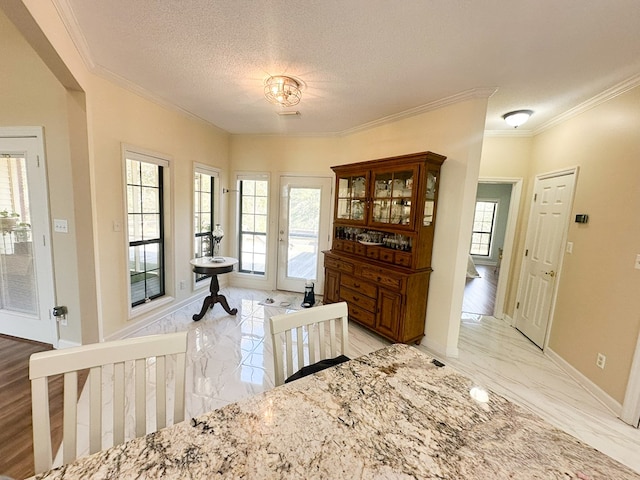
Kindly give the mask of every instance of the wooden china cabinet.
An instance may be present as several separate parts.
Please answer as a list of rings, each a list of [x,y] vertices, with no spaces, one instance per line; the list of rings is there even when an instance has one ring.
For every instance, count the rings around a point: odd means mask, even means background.
[[[424,335],[424,331],[436,214],[440,168],[446,157],[430,152],[412,154],[332,167],[336,176],[335,203],[331,251],[324,252],[325,281],[324,303],[348,302],[350,319],[395,342],[418,343]]]

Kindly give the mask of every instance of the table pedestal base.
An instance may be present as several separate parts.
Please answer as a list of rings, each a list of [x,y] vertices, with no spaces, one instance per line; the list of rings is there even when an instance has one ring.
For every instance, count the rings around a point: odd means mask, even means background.
[[[213,307],[216,303],[220,303],[226,312],[231,315],[236,315],[238,310],[235,308],[231,309],[225,296],[219,293],[219,285],[217,275],[214,273],[211,277],[210,292],[211,294],[204,299],[201,310],[198,314],[194,314],[191,318],[195,321],[198,321],[202,319],[206,313],[208,309]]]

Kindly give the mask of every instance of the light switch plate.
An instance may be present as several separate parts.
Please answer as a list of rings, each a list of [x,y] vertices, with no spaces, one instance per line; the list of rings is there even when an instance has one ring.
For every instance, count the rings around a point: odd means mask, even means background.
[[[68,223],[66,219],[54,219],[54,231],[58,233],[68,233]]]
[[[573,250],[573,242],[567,242],[566,247],[566,253],[571,254]]]
[[[640,255],[639,253],[636,257],[635,264],[635,269],[640,269]]]

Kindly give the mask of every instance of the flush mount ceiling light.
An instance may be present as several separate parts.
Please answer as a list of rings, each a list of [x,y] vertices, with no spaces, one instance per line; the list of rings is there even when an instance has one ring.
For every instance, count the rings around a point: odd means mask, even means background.
[[[285,107],[289,107],[299,104],[301,97],[302,82],[290,77],[284,76],[272,76],[265,80],[264,92],[265,96],[270,103]]]
[[[507,124],[516,128],[523,124],[527,122],[530,117],[534,112],[531,110],[517,110],[515,111],[509,112],[503,115],[503,118]]]

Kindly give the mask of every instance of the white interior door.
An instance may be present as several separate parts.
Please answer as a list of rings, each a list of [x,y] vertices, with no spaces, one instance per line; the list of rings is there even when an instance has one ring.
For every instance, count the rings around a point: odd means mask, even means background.
[[[314,290],[316,294],[323,294],[324,275],[322,251],[329,249],[329,227],[331,215],[331,191],[332,179],[328,177],[307,177],[281,176],[280,181],[280,201],[277,289],[303,293],[306,280],[312,280],[315,285]]]
[[[55,320],[50,314],[50,308],[54,306],[54,295],[50,241],[47,189],[42,132],[40,128],[16,129],[0,128],[0,333],[50,344],[57,346],[57,332]]]
[[[515,326],[519,330],[538,346],[544,348],[551,312],[551,307],[556,292],[557,282],[571,209],[575,180],[575,171],[537,179],[534,188],[534,200],[532,204],[527,232],[515,317]]]

